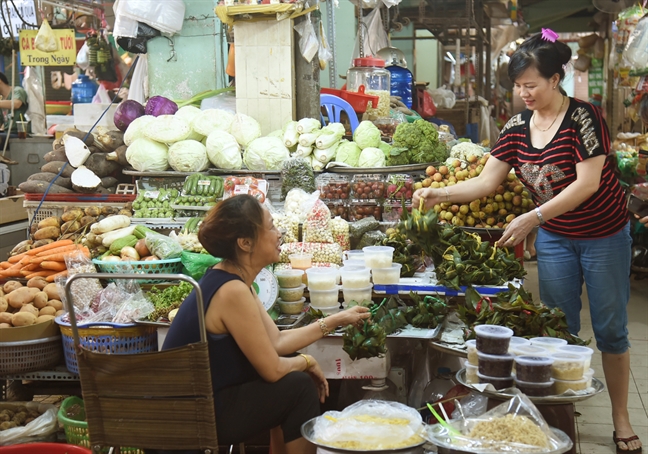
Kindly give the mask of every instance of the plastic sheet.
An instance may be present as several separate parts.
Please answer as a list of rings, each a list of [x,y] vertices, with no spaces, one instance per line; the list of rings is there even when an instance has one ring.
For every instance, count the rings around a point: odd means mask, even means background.
[[[0,446],[12,445],[39,441],[57,432],[58,428],[57,409],[54,405],[35,402],[0,402],[0,413],[4,410],[9,410],[13,412],[25,408],[29,411],[35,411],[41,414],[26,425],[0,431]]]
[[[294,26],[295,31],[300,35],[299,46],[301,55],[303,56],[306,61],[310,63],[317,53],[319,49],[319,42],[314,28],[309,13],[304,21]]]
[[[366,232],[379,229],[380,223],[375,218],[371,216],[357,221],[349,223],[349,231],[351,240],[359,241]]]
[[[185,15],[185,3],[181,0],[167,0],[163,2],[151,0],[141,0],[136,2],[130,1],[120,2],[115,11],[116,16],[121,14],[125,17],[145,23],[154,28],[160,31],[171,35],[179,32],[182,28]]]

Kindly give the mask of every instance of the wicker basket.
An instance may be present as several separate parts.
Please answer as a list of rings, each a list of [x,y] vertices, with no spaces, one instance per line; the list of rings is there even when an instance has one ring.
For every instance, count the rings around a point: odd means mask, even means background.
[[[89,324],[78,326],[81,346],[91,350],[111,354],[132,354],[158,351],[157,326],[134,324],[117,324],[106,322]],[[60,326],[66,366],[69,371],[75,374],[79,374],[71,324],[62,321],[61,317],[57,317],[56,321]]]
[[[136,274],[152,275],[159,274],[178,274],[182,272],[182,266],[181,258],[174,258],[176,259],[141,261],[119,262],[102,261],[94,258],[93,261],[99,271],[105,273],[128,273],[132,272]],[[151,276],[144,279],[136,279],[140,283],[157,283],[164,282],[164,279],[155,279]]]
[[[90,448],[90,443],[88,431],[88,425],[85,419],[85,412],[83,400],[75,396],[70,396],[63,401],[58,412],[58,420],[63,426],[65,433],[67,443],[87,448]],[[132,448],[122,447],[121,452],[125,454],[144,454],[144,451],[137,448]],[[67,417],[68,411],[73,405],[79,405],[80,409],[78,414],[75,418]],[[109,448],[105,448],[102,452],[108,452]]]
[[[54,336],[45,338],[25,341],[5,342],[0,342],[0,375],[14,374],[23,373],[47,369],[55,366],[60,362],[62,355],[62,349],[61,336]]]

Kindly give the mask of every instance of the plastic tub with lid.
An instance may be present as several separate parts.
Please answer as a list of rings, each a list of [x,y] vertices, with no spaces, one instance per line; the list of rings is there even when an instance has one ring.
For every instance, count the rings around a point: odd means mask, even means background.
[[[303,296],[306,285],[302,284],[298,287],[294,288],[287,288],[279,287],[279,297],[285,302],[292,302],[299,301]]]
[[[548,349],[550,351],[556,351],[563,346],[567,345],[567,341],[563,339],[551,337],[537,337],[530,339],[531,345],[538,346]]]
[[[333,308],[331,307],[339,308],[339,290],[336,285],[335,288],[330,290],[310,290],[309,294],[310,298],[311,306],[319,308]]]
[[[591,361],[592,356],[594,352],[594,350],[588,347],[583,346],[571,345],[566,345],[559,348],[557,352],[560,353],[564,352],[568,353],[572,353],[582,355],[585,357],[584,369],[586,370],[590,369]]]
[[[381,269],[390,268],[392,264],[394,248],[389,246],[368,246],[363,248],[365,264],[370,269],[376,268]]]
[[[495,325],[477,325],[474,329],[477,339],[477,350],[483,353],[495,355],[503,355],[508,353],[510,339],[513,335],[513,331],[506,327]]]
[[[514,358],[514,356],[509,354],[503,355],[492,355],[483,353],[478,351],[478,367],[481,374],[485,376],[501,378],[510,377],[511,375]]]
[[[524,382],[542,383],[550,381],[552,374],[552,366],[554,359],[550,357],[536,356],[515,356],[515,365],[516,375],[518,379]]]
[[[291,262],[291,267],[294,269],[306,270],[312,266],[312,254],[306,253],[296,253],[288,255]]]
[[[345,305],[347,305],[353,301],[360,303],[364,301],[370,301],[372,298],[372,284],[367,287],[363,288],[354,288],[350,289],[346,288],[342,288],[344,300]]]
[[[302,312],[305,302],[305,298],[303,297],[296,301],[285,301],[280,298],[276,301],[279,305],[281,312],[285,314],[292,315],[300,314]]]
[[[476,366],[478,365],[478,358],[476,344],[476,340],[472,339],[465,342],[467,349],[467,357],[468,361],[471,365]]]
[[[581,379],[575,380],[568,380],[554,379],[554,391],[556,395],[560,395],[570,390],[575,391],[580,391],[585,390],[589,387],[588,384],[591,384],[591,380],[587,377],[582,377]]]
[[[471,384],[475,383],[479,383],[479,379],[477,374],[478,372],[478,367],[471,364],[467,362],[465,365],[466,373],[466,383]]]
[[[314,267],[306,270],[309,291],[319,291],[337,289],[338,270],[330,267]]]
[[[517,356],[544,356],[549,357],[552,353],[544,347],[540,347],[531,345],[524,345],[522,346],[517,346],[511,349],[513,354]]]
[[[517,347],[525,346],[530,345],[530,341],[528,339],[516,336],[512,336],[509,343],[509,353],[513,353],[513,350]]]
[[[402,264],[396,263],[392,263],[391,267],[385,268],[373,268],[371,272],[374,284],[381,285],[395,285],[399,283],[400,279],[400,275]]]
[[[363,265],[364,266],[345,266],[340,269],[340,275],[342,279],[342,283],[343,289],[362,289],[371,286],[371,270]]]
[[[507,388],[512,387],[514,383],[514,378],[512,375],[508,377],[494,377],[486,376],[478,372],[477,373],[478,378],[480,383],[484,384],[487,383],[492,384],[496,390],[501,390]]]
[[[297,288],[301,286],[303,278],[304,271],[299,269],[287,269],[275,271],[274,273],[278,281],[279,286],[282,288]]]
[[[551,395],[554,393],[554,380],[550,378],[548,382],[528,382],[519,380],[516,375],[515,380],[515,385],[520,391],[528,396],[537,397],[543,397]]]
[[[586,370],[584,366],[586,360],[585,356],[580,354],[559,352],[552,355],[554,361],[552,365],[552,377],[556,379],[565,380],[578,380],[582,379]]]

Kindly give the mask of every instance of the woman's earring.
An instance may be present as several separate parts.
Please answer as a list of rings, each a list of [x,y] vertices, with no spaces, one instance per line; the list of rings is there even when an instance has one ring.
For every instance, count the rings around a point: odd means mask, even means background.
[[[556,87],[556,86],[554,86],[553,88],[555,91]]]

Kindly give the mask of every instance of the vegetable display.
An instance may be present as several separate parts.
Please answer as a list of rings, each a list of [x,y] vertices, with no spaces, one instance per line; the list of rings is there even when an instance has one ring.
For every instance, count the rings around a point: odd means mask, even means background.
[[[163,115],[172,115],[176,113],[178,109],[178,105],[173,101],[169,99],[162,96],[153,96],[147,101],[145,109],[145,115],[151,115],[157,117]]]
[[[171,168],[177,171],[184,172],[189,172],[202,171],[208,168],[210,163],[207,157],[206,147],[200,142],[193,140],[185,140],[174,143],[168,150],[168,161]]]
[[[247,168],[251,170],[280,170],[284,161],[290,157],[288,150],[281,139],[274,137],[262,137],[252,141],[246,149],[243,155],[243,160]]]
[[[65,261],[65,255],[75,251],[79,251],[86,256],[90,258],[90,252],[87,247],[75,244],[71,239],[54,241],[50,240],[39,240],[32,244],[36,244],[40,241],[40,246],[29,249],[24,252],[11,255],[8,260],[0,263],[0,278],[23,278],[30,279],[39,277],[48,282],[54,282],[54,279],[60,276],[67,276],[67,271]],[[42,227],[39,231],[51,231],[53,235],[59,231],[57,227]]]
[[[144,107],[139,102],[132,100],[125,100],[118,105],[114,115],[114,121],[115,125],[120,131],[125,132],[131,123],[136,119],[144,115],[145,111]]]
[[[440,162],[445,160],[448,155],[448,151],[445,145],[439,141],[438,129],[431,123],[424,120],[417,120],[412,123],[399,123],[393,136],[393,146],[398,148],[402,147],[407,149],[409,163],[413,164],[418,163]]]
[[[353,136],[355,143],[363,150],[367,148],[378,148],[381,141],[381,134],[379,129],[370,121],[362,121],[355,130]]]
[[[155,310],[147,317],[152,321],[157,321],[160,319],[168,318],[170,312],[179,308],[182,303],[189,295],[193,291],[193,286],[186,282],[181,282],[177,285],[170,286],[162,290],[154,286],[147,293],[147,298],[153,303]]]

